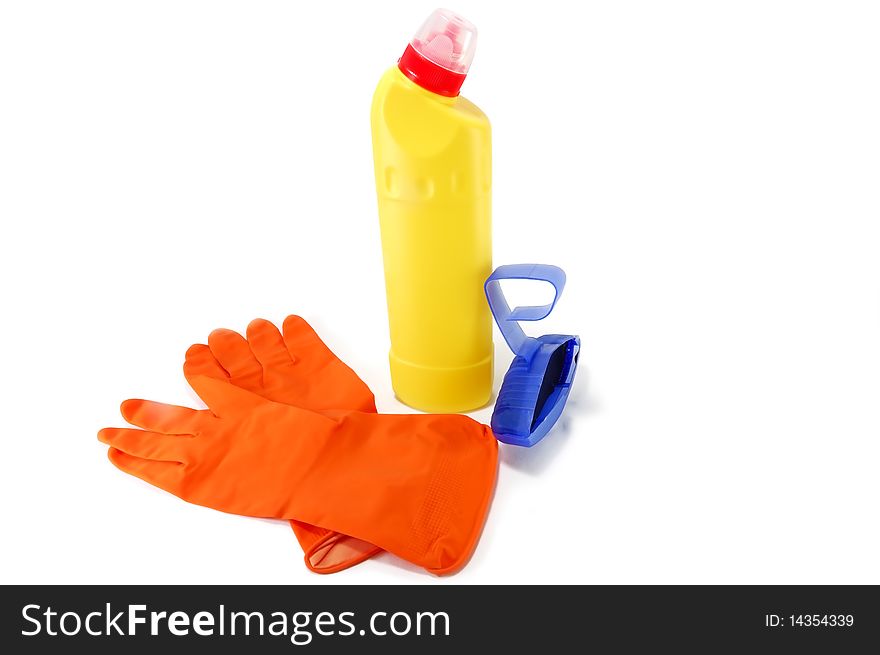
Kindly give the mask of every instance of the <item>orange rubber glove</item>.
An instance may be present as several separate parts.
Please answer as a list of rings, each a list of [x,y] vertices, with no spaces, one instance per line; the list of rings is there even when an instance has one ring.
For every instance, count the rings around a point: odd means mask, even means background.
[[[246,339],[234,331],[223,329],[212,331],[206,344],[195,344],[187,350],[183,373],[189,381],[199,375],[205,375],[257,394],[269,400],[332,415],[334,410],[376,412],[374,395],[356,373],[335,356],[306,321],[299,316],[291,315],[283,323],[283,336],[269,320],[257,319],[248,324]],[[308,568],[317,573],[334,573],[359,563],[382,551],[371,543],[293,519],[290,524],[304,552],[304,560]]]
[[[141,400],[128,400],[121,405],[124,419],[144,429],[108,428],[99,432],[99,440],[110,445],[109,458],[118,468],[193,503],[228,512],[257,517],[293,519],[362,539],[437,574],[453,572],[467,561],[480,534],[494,486],[497,469],[497,443],[489,428],[461,415],[387,415],[353,412],[334,418],[292,406],[275,403],[208,376],[194,376],[190,383],[210,409],[198,410]]]

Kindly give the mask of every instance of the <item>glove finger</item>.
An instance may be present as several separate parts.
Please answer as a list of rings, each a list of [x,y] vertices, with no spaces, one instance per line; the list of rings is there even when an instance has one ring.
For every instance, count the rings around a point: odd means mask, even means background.
[[[197,435],[210,412],[145,400],[131,399],[123,402],[121,406],[122,415],[128,423],[144,429],[170,435]],[[225,382],[224,386],[232,386]]]
[[[210,409],[211,413],[218,417],[229,416],[227,417],[243,416],[254,410],[267,404],[274,404],[260,396],[228,382],[205,376],[196,376],[188,381],[193,389]]]
[[[137,429],[127,428],[105,428],[98,432],[98,440],[130,455],[149,460],[169,462],[184,463],[188,461],[187,448],[194,437],[190,436],[169,435]]]
[[[287,348],[294,361],[302,358],[308,352],[320,355],[333,355],[314,330],[302,317],[295,315],[289,315],[283,323],[283,337]]]
[[[177,462],[156,461],[145,459],[130,455],[112,446],[108,451],[108,457],[113,464],[121,470],[165,490],[180,496],[181,485],[184,476],[185,466]]]
[[[262,367],[253,354],[245,338],[236,332],[226,329],[216,329],[209,335],[208,344],[214,356],[220,364],[229,374],[231,378],[245,379],[253,377],[260,379],[262,375]]]
[[[186,351],[184,366],[184,375],[188,380],[197,375],[205,375],[222,380],[228,380],[229,376],[228,372],[223,368],[214,356],[208,346],[204,344],[194,344]]]
[[[264,319],[255,319],[247,326],[247,341],[254,355],[264,370],[287,366],[293,363],[282,336],[275,325]]]

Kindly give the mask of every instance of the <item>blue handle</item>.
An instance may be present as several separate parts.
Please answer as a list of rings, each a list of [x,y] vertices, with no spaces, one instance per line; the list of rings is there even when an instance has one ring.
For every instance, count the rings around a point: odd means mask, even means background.
[[[562,269],[553,265],[537,264],[518,264],[499,266],[485,282],[485,290],[489,305],[502,334],[512,351],[518,355],[522,352],[528,339],[518,321],[535,321],[543,319],[551,313],[565,286],[566,276]],[[518,306],[512,310],[503,294],[500,283],[501,279],[523,279],[549,282],[554,288],[554,298],[549,304],[537,306]]]

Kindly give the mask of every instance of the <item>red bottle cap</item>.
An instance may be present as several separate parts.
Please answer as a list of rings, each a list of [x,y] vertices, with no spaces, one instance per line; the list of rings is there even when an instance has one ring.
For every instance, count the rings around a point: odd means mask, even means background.
[[[454,97],[458,95],[474,56],[477,32],[475,26],[465,19],[446,9],[438,9],[433,12],[415,35],[398,62],[399,69],[412,81],[429,91],[448,97]]]

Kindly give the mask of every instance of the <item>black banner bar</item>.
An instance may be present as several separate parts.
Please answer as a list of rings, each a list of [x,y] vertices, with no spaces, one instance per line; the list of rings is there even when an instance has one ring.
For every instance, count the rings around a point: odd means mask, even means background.
[[[469,587],[442,584],[413,587],[316,586],[292,587],[219,586],[213,587],[33,586],[3,587],[0,611],[4,652],[60,653],[83,647],[90,653],[114,653],[131,646],[161,649],[162,655],[230,644],[254,653],[339,652],[379,648],[384,652],[450,653],[450,648],[492,646],[492,653],[508,647],[513,652],[541,652],[566,646],[585,652],[594,646],[624,652],[642,652],[647,638],[662,651],[711,652],[739,647],[784,652],[851,652],[880,643],[880,601],[876,587],[805,586],[793,587],[634,587]]]

